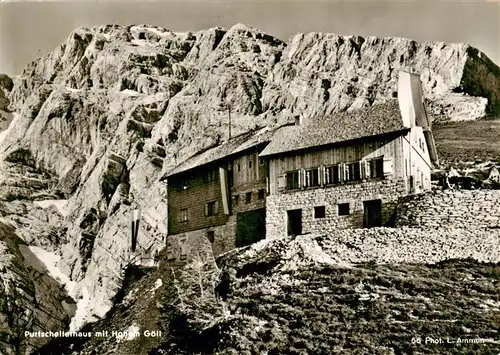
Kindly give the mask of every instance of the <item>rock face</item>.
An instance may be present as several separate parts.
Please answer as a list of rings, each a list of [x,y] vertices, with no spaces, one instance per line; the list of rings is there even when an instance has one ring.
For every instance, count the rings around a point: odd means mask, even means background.
[[[9,98],[9,94],[12,89],[13,85],[12,79],[8,76],[4,74],[0,74],[0,132],[6,129],[10,123],[12,119],[12,115],[10,115],[9,108],[10,101]]]
[[[414,70],[420,74],[425,96],[428,101],[429,111],[434,120],[465,120],[480,118],[486,113],[498,113],[500,109],[500,73],[499,68],[481,53],[467,45],[436,42],[419,43],[408,39],[349,36],[349,37],[332,34],[311,33],[297,35],[291,38],[287,47],[269,78],[267,88],[264,97],[270,107],[286,108],[295,114],[301,114],[305,117],[329,114],[335,111],[363,107],[396,95],[398,70]],[[482,79],[478,72],[487,80]]]
[[[47,270],[44,265],[31,251],[27,245],[15,235],[13,227],[0,222],[0,309],[0,331],[1,335],[0,346],[3,354],[29,354],[35,349],[48,342],[50,338],[46,337],[26,336],[25,331],[33,332],[42,331],[53,331],[64,330],[68,325],[74,313],[68,306],[71,302],[63,287],[55,280],[47,274]]]
[[[122,271],[136,256],[130,252],[130,210],[140,208],[142,213],[137,250],[148,255],[164,247],[167,228],[166,186],[157,180],[162,172],[196,152],[228,138],[228,119],[230,113],[232,134],[236,135],[257,127],[291,121],[296,114],[307,117],[360,107],[394,96],[398,70],[412,68],[420,72],[431,113],[437,119],[473,119],[499,111],[500,76],[498,67],[475,49],[462,44],[420,43],[404,39],[349,37],[316,33],[294,35],[287,44],[258,30],[239,24],[230,29],[214,28],[194,33],[178,33],[154,26],[139,25],[125,27],[113,25],[77,29],[53,52],[30,63],[12,85],[5,78],[1,95],[8,98],[13,120],[7,134],[0,134],[0,199],[11,201],[21,198],[29,200],[68,199],[68,215],[47,217],[61,222],[58,228],[51,222],[39,245],[59,252],[62,257],[59,267],[78,284],[80,318],[71,324],[75,329],[87,321],[104,315],[111,305],[111,299],[121,287]],[[12,211],[21,206],[6,201],[5,218],[16,221],[19,235],[30,244],[37,240]]]

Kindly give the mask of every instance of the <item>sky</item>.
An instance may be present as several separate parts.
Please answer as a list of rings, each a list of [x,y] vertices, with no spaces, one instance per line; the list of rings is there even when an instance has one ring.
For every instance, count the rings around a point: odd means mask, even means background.
[[[161,26],[174,31],[195,31],[217,26],[228,28],[237,23],[244,23],[286,41],[295,33],[326,32],[346,35],[407,37],[420,41],[430,40],[467,43],[482,51],[500,66],[500,0],[459,2],[441,1],[406,1],[400,0],[339,2],[334,0],[312,1],[283,0],[223,1],[208,0],[200,1],[187,0],[180,2],[167,1],[141,2],[136,0],[124,2],[118,0],[103,2],[87,1],[59,2],[33,2],[0,0],[0,71],[12,75],[18,75],[28,62],[51,51],[64,41],[72,30],[77,27],[111,23],[116,24],[149,24]]]

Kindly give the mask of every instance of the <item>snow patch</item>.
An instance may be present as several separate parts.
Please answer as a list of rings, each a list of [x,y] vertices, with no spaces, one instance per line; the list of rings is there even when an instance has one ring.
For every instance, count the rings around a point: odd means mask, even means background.
[[[83,287],[81,291],[81,296],[78,298],[78,293],[77,282],[71,281],[69,277],[60,270],[57,265],[61,258],[61,256],[51,252],[46,251],[39,247],[29,246],[29,250],[43,263],[47,270],[49,275],[57,281],[64,285],[68,295],[77,301],[75,314],[71,320],[69,327],[71,331],[78,331],[83,325],[97,319],[89,319],[88,315],[91,305],[91,298],[87,288]]]
[[[76,286],[76,282],[73,281],[57,267],[57,263],[61,260],[61,256],[56,254],[52,252],[47,251],[42,248],[34,246],[29,246],[29,250],[43,263],[51,277],[63,285],[64,285],[66,290],[71,297],[74,297],[75,293]]]
[[[15,125],[18,120],[19,120],[20,116],[20,115],[16,113],[10,114],[8,112],[7,116],[12,115],[12,118],[10,123],[5,130],[0,132],[0,144],[1,144],[3,140],[7,137],[9,133]]]
[[[124,90],[119,93],[130,96],[138,96],[139,94],[139,92],[133,90],[127,89]]]
[[[70,332],[77,331],[85,324],[92,321],[92,319],[88,319],[88,315],[91,304],[91,298],[87,288],[83,287],[81,296],[77,302],[77,309],[75,314],[71,320],[71,322],[69,326]]]
[[[40,201],[34,201],[33,203],[38,206],[44,209],[49,207],[53,205],[57,208],[61,215],[65,216],[69,215],[68,214],[67,204],[68,200],[44,200]]]

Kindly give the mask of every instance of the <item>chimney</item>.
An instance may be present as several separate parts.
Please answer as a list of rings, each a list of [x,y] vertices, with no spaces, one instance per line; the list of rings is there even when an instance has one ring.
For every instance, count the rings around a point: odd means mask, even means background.
[[[423,96],[423,92],[419,74],[402,71],[399,72],[398,87],[398,100],[401,114],[406,127],[422,126],[424,129],[430,126],[426,111],[424,105]],[[413,72],[413,68],[409,70]]]
[[[421,80],[419,74],[415,72],[413,68],[410,68],[410,72],[400,71],[399,73],[398,86],[398,101],[401,114],[405,126],[409,128],[417,126],[422,127],[431,160],[435,164],[439,164],[436,147],[430,123],[424,103],[424,98]]]

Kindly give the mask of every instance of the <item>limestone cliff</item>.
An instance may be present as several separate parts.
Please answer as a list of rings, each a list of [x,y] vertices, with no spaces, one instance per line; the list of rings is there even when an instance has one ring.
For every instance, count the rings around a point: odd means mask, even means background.
[[[12,88],[13,84],[12,79],[8,76],[4,74],[0,74],[0,132],[6,129],[12,120],[12,116],[9,111],[10,100],[9,99],[9,94]]]
[[[0,347],[2,354],[29,354],[35,349],[48,342],[51,338],[47,337],[26,336],[25,332],[54,331],[64,330],[69,325],[70,319],[74,314],[74,303],[62,286],[54,278],[50,276],[45,265],[33,252],[14,232],[14,228],[2,221],[0,226]]]
[[[0,200],[13,201],[21,198],[31,200],[68,200],[63,213],[53,209],[48,229],[37,239],[18,217],[33,207],[21,207],[10,201],[4,218],[15,222],[20,236],[26,241],[60,253],[59,268],[76,282],[75,294],[79,308],[71,326],[74,330],[87,321],[103,316],[111,306],[111,299],[121,287],[122,272],[134,256],[129,249],[130,210],[140,207],[142,215],[138,244],[140,250],[150,254],[164,247],[167,224],[166,187],[158,179],[162,172],[195,152],[228,138],[228,116],[231,112],[233,135],[256,127],[288,121],[298,114],[306,118],[368,105],[394,96],[398,69],[411,69],[420,72],[431,113],[436,120],[474,119],[499,112],[500,73],[498,67],[476,50],[466,45],[429,42],[423,43],[397,38],[366,38],[315,33],[295,35],[286,43],[260,31],[240,24],[229,29],[214,28],[194,33],[178,33],[154,26],[138,25],[125,27],[113,25],[77,29],[53,52],[31,62],[1,95],[8,98],[13,121],[0,140]]]

